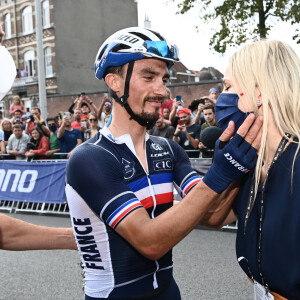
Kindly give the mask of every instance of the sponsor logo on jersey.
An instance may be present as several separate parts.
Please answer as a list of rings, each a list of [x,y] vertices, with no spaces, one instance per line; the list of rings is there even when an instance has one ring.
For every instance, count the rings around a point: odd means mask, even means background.
[[[169,151],[164,151],[166,152],[158,153],[152,153],[151,152],[150,157],[162,157],[168,155],[169,155]]]
[[[171,170],[173,169],[172,160],[169,158],[165,158],[167,159],[154,160],[153,162],[153,166],[155,171],[164,170]]]
[[[14,169],[7,169],[9,170],[0,169],[0,185],[1,191],[6,192],[4,191],[10,190],[10,192],[16,192],[31,193],[33,190],[35,186],[37,177],[38,177],[38,171],[36,170],[26,170],[22,171]]]
[[[231,164],[235,166],[233,167],[235,167],[242,172],[245,173],[249,172],[250,170],[246,168],[239,163],[235,160],[233,158],[229,153],[228,153],[224,154],[224,155]]]
[[[160,151],[163,150],[162,146],[158,144],[154,143],[152,143],[151,146],[153,149],[157,151],[160,150]]]
[[[135,173],[134,162],[131,162],[123,158],[122,159],[123,171],[124,175],[124,179],[127,180],[133,177]]]

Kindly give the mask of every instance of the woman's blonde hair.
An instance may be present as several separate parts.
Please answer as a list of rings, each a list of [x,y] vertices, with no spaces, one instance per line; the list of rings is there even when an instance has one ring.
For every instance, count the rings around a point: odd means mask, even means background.
[[[300,103],[299,99],[300,93],[300,59],[290,46],[280,41],[274,41],[260,40],[244,47],[233,55],[230,60],[230,66],[232,74],[232,78],[234,85],[239,84],[243,92],[252,103],[254,108],[254,112],[258,115],[256,87],[258,88],[261,94],[261,100],[264,108],[269,107],[272,112],[275,124],[282,136],[288,133],[299,140],[300,136]],[[269,109],[263,109],[263,116],[264,120],[261,143],[258,159],[255,172],[255,193],[256,195],[259,182],[263,160],[268,161],[268,153],[266,145],[268,131]],[[299,142],[294,158],[292,170],[292,180],[293,178],[293,169],[296,157],[299,151]]]
[[[19,105],[22,105],[23,107],[23,104],[20,97],[17,95],[16,95],[13,97],[13,103],[16,98],[17,99],[19,100]],[[13,105],[14,103],[11,104]]]
[[[10,124],[10,130],[12,130],[12,125],[13,127],[11,120],[7,118],[5,118],[1,121],[1,125],[0,128],[3,132],[3,123],[5,122],[9,122]]]

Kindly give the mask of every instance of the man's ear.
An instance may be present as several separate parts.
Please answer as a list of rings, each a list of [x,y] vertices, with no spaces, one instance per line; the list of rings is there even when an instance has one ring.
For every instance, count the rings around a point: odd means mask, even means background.
[[[105,80],[106,83],[109,88],[117,94],[118,94],[119,90],[120,92],[121,86],[121,77],[116,74],[110,73],[106,75]]]

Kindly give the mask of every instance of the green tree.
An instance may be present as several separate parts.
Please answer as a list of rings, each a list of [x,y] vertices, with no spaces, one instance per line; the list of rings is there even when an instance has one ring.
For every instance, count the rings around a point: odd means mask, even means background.
[[[300,24],[300,0],[212,0],[184,0],[179,2],[178,7],[179,9],[178,14],[184,14],[195,7],[198,3],[200,8],[199,14],[205,22],[209,23],[210,20],[220,19],[220,29],[215,32],[210,40],[210,46],[217,52],[222,53],[226,52],[227,47],[240,45],[251,39],[255,40],[259,39],[266,38],[272,27],[271,18],[285,22],[289,22],[292,24]],[[298,26],[295,31],[292,38],[300,45],[300,30]]]

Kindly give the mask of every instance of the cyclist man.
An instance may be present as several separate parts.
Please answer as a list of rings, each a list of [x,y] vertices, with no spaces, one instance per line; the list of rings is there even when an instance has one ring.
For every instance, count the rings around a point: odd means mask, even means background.
[[[249,116],[240,128],[237,135],[224,147],[216,152],[215,162],[203,180],[191,168],[187,155],[176,142],[159,137],[150,137],[146,132],[157,120],[161,103],[167,99],[166,84],[169,77],[167,69],[179,60],[177,48],[169,44],[160,34],[148,29],[135,27],[121,30],[108,38],[100,48],[96,57],[95,70],[97,79],[104,79],[115,101],[110,125],[101,129],[97,135],[75,149],[70,158],[67,169],[67,183],[66,190],[74,232],[85,273],[85,299],[180,299],[180,293],[172,275],[172,247],[185,237],[202,218],[209,218],[209,212],[222,198],[221,193],[236,179],[253,167],[251,162],[254,158],[259,144],[261,121],[257,119],[247,134],[255,115]],[[233,135],[235,125],[231,124],[220,138],[225,142]],[[173,184],[184,199],[173,207]],[[235,188],[221,204],[230,207]],[[238,163],[234,165],[229,160],[228,155]]]

